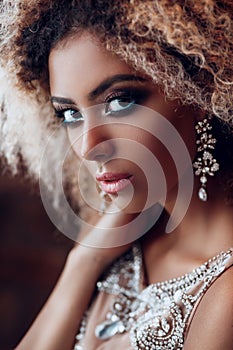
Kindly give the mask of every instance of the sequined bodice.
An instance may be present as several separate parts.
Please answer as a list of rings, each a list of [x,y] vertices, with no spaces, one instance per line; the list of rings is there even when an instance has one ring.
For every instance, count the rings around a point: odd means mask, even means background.
[[[109,302],[108,311],[103,319],[96,320],[95,326],[93,329],[93,336],[102,341],[101,350],[107,350],[111,348],[111,340],[116,335],[128,333],[129,343],[127,350],[135,349],[166,350],[177,350],[183,348],[188,323],[196,306],[208,288],[221,273],[228,267],[233,264],[233,249],[219,254],[191,272],[181,277],[163,282],[150,285],[144,289],[142,287],[143,269],[141,252],[139,246],[134,246],[130,251],[116,261],[105,275],[102,280],[97,283],[98,292],[110,294],[113,298]],[[89,317],[87,312],[82,322],[79,333],[76,338],[77,342],[75,346],[75,350],[89,350],[90,348],[85,343],[85,335]],[[106,343],[106,348],[102,345]]]

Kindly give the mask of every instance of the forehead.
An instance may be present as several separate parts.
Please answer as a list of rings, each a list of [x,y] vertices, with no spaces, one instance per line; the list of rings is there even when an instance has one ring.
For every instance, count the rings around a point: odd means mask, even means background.
[[[71,91],[81,92],[82,94],[87,93],[102,81],[112,75],[133,72],[133,69],[116,56],[106,50],[96,37],[88,34],[83,34],[68,39],[51,50],[49,57],[49,73],[51,93],[54,94],[58,94],[61,96],[70,96]]]

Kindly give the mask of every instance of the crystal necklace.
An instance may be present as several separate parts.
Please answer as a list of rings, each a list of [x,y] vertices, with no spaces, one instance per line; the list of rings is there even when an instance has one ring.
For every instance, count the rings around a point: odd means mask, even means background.
[[[97,283],[98,290],[106,292],[115,296],[105,320],[96,327],[95,332],[95,336],[102,340],[106,340],[118,333],[129,332],[132,349],[157,350],[177,350],[183,348],[185,333],[190,315],[195,305],[215,279],[221,274],[232,259],[233,255],[233,249],[219,254],[191,272],[180,277],[163,282],[157,283],[150,285],[141,291],[142,273],[142,254],[139,246],[134,246],[129,252],[115,262],[103,279]],[[85,317],[80,332],[76,339],[80,341],[84,338],[85,332]],[[76,345],[75,350],[82,350],[81,342]]]

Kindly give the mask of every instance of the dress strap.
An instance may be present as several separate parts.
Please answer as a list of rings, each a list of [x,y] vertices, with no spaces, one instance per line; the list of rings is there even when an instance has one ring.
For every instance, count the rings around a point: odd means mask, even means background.
[[[186,328],[184,336],[184,339],[186,339],[193,319],[196,312],[201,301],[209,289],[214,283],[214,282],[222,276],[227,270],[233,266],[233,247],[226,252],[221,254],[221,265],[217,263],[217,265],[214,257],[214,260],[213,258],[210,264],[210,269],[212,273],[215,269],[215,273],[211,275],[213,276],[212,277],[210,282],[209,280],[208,287],[204,288],[203,289],[199,294],[199,296],[196,301],[196,302],[193,307],[192,311],[188,319]]]

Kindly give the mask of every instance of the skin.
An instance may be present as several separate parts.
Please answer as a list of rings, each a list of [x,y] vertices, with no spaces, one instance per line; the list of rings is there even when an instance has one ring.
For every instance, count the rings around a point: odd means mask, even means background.
[[[129,147],[128,160],[115,157],[121,153],[121,144],[113,141],[118,138],[137,142],[149,149],[162,165],[167,181],[167,195],[164,212],[156,225],[141,239],[147,283],[153,283],[180,276],[190,271],[221,251],[226,250],[233,244],[232,233],[232,210],[224,205],[222,192],[214,178],[208,180],[208,189],[212,199],[205,203],[201,203],[196,194],[199,187],[198,179],[195,179],[193,194],[187,213],[179,226],[170,235],[164,234],[165,226],[176,199],[177,187],[177,177],[175,167],[164,146],[154,137],[144,130],[133,125],[113,125],[112,116],[103,117],[109,121],[104,126],[98,113],[90,113],[96,105],[106,103],[106,98],[117,90],[134,89],[145,92],[139,104],[158,112],[175,127],[184,141],[192,160],[195,155],[195,143],[194,120],[203,118],[202,111],[197,112],[192,106],[182,106],[177,100],[168,101],[160,88],[152,83],[150,79],[135,71],[129,66],[103,48],[96,38],[85,32],[80,36],[74,36],[60,43],[51,51],[49,59],[50,85],[54,109],[69,109],[82,112],[81,121],[67,132],[71,140],[77,140],[73,146],[76,153],[94,173],[99,172],[129,173],[133,175],[134,196],[130,204],[113,216],[104,215],[100,218],[96,215],[93,220],[99,220],[98,224],[113,227],[126,223],[143,208],[147,187],[145,177],[137,165],[130,161],[130,155],[133,155],[133,148]],[[118,256],[128,249],[129,245],[106,249],[89,248],[84,245],[77,244],[70,253],[62,275],[54,291],[31,328],[17,349],[70,350],[80,321],[92,295],[96,281],[104,269]],[[233,322],[232,315],[232,278],[232,267],[210,288],[202,300],[196,311],[191,324],[184,349],[189,350],[228,350],[232,349],[231,327]],[[91,92],[98,91],[105,81],[120,75],[128,75],[135,78],[115,82],[90,99]],[[96,236],[94,228],[87,236],[99,245],[106,240],[106,234]],[[155,127],[155,120],[150,118],[151,128]],[[66,103],[59,103],[58,98],[66,99]],[[119,104],[112,104],[107,107],[119,107]],[[41,333],[49,336],[40,337]],[[205,322],[206,328],[201,327]]]
[[[143,129],[143,112],[130,114],[130,112],[123,117],[107,116],[101,117],[96,111],[95,106],[105,103],[116,91],[124,94],[127,89],[134,95],[132,91],[137,90],[136,103],[155,111],[172,124],[176,129],[184,141],[192,159],[195,154],[194,123],[196,112],[193,108],[180,105],[179,100],[168,101],[159,87],[154,85],[149,78],[135,71],[129,66],[108,52],[104,51],[97,42],[87,35],[83,35],[79,40],[78,46],[75,39],[71,40],[67,43],[61,43],[58,49],[52,51],[50,58],[50,82],[52,101],[55,109],[68,109],[67,113],[80,111],[83,115],[80,122],[69,124],[73,127],[68,129],[68,135],[75,151],[91,170],[94,178],[96,173],[112,172],[117,173],[125,173],[133,175],[134,198],[131,205],[127,208],[128,212],[141,212],[147,194],[147,185],[145,176],[140,168],[131,161],[135,152],[134,144],[127,142],[127,160],[117,158],[126,153],[125,144],[122,145],[113,141],[119,138],[136,142],[151,151],[163,168],[166,178],[168,194],[167,199],[167,205],[173,206],[177,182],[176,168],[169,153],[164,145],[152,135],[156,127],[156,118],[150,117],[149,124],[150,134]],[[138,157],[146,163],[146,153],[141,152]],[[102,88],[105,81],[113,79],[112,83],[106,88]],[[91,92],[102,89],[100,94],[90,98]],[[124,125],[116,124],[112,127],[113,123],[123,120]],[[114,82],[114,78],[121,74],[122,78]],[[137,120],[141,128],[132,125]],[[109,108],[115,108],[112,100]],[[155,183],[159,189],[160,184]],[[183,118],[188,114],[189,118]],[[157,202],[160,198],[158,193]],[[113,101],[117,103],[117,98]],[[61,97],[63,103],[60,103]]]

